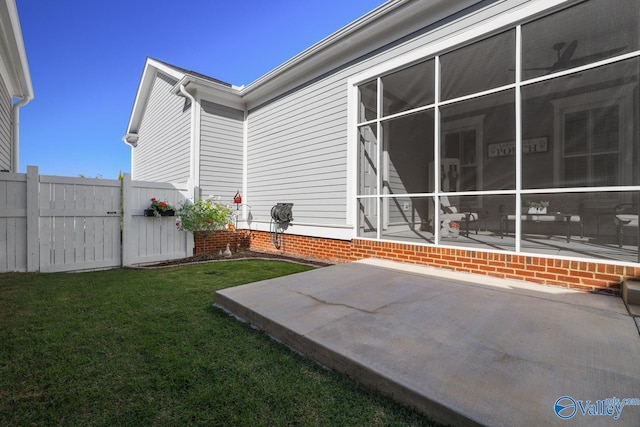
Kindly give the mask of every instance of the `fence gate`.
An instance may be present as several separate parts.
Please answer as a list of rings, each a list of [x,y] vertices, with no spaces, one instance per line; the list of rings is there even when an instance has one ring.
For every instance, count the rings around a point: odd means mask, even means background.
[[[40,271],[48,272],[117,267],[121,265],[121,247],[120,240],[121,226],[120,209],[121,183],[117,180],[91,179],[82,179],[52,176],[40,176],[38,200],[39,212],[39,247]]]

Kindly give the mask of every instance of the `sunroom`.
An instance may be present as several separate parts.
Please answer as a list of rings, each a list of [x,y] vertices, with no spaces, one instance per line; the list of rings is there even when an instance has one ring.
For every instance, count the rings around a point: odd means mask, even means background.
[[[638,220],[640,212],[640,103],[638,83],[640,76],[640,10],[636,0],[591,0],[566,6],[564,2],[551,9],[542,5],[526,7],[507,16],[396,60],[350,81],[358,98],[354,127],[357,134],[357,234],[359,238],[518,253],[633,262],[640,262]]]

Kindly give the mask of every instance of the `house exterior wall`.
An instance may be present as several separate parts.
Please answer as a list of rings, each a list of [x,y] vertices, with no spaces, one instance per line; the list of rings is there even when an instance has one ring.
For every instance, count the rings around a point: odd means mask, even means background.
[[[134,180],[181,183],[187,182],[190,174],[190,113],[191,105],[183,98],[170,93],[176,81],[162,73],[158,73],[147,101],[145,114],[140,125],[138,143],[132,150],[132,171]]]
[[[260,94],[241,99],[248,107],[244,138],[243,167],[239,168],[239,122],[220,117],[212,102],[209,113],[202,104],[200,181],[205,192],[220,195],[215,187],[225,178],[237,182],[243,174],[246,221],[240,224],[237,237],[251,249],[314,257],[340,262],[370,257],[378,257],[488,275],[591,290],[615,289],[624,278],[640,275],[639,263],[628,259],[596,257],[589,259],[577,250],[569,256],[522,250],[517,243],[503,244],[503,209],[520,209],[521,188],[516,195],[514,176],[519,173],[525,181],[528,175],[518,170],[505,158],[491,159],[493,167],[481,169],[483,161],[489,163],[487,144],[516,141],[515,128],[504,123],[527,121],[516,117],[515,83],[506,84],[487,96],[480,90],[467,92],[468,99],[449,98],[408,111],[358,121],[357,86],[383,77],[427,59],[437,62],[449,52],[509,32],[514,44],[522,28],[515,29],[518,24],[582,2],[577,0],[487,0],[466,11],[458,11],[405,37],[370,44],[365,51],[359,45],[357,54],[345,53],[344,61],[294,74],[292,80],[265,95],[267,88],[260,88]],[[480,122],[477,156],[480,167],[477,187],[466,191],[470,194],[455,197],[479,200],[485,209],[495,211],[482,227],[490,230],[497,241],[494,246],[477,248],[433,237],[415,243],[416,235],[400,238],[384,231],[371,235],[358,235],[359,201],[369,196],[358,190],[358,129],[372,124],[378,132],[378,146],[383,152],[378,176],[381,190],[376,196],[383,210],[382,227],[408,223],[407,216],[419,218],[412,224],[414,231],[421,226],[438,193],[457,190],[434,189],[435,171],[429,171],[429,161],[434,161],[434,146],[448,126],[460,121]],[[392,130],[391,122],[418,111],[436,110],[433,121],[416,133],[432,134],[434,141],[429,149],[411,147],[418,138],[399,131],[396,145],[384,148],[386,134]],[[293,221],[279,236],[279,245],[274,245],[274,234],[270,232],[270,208],[278,202],[293,203]],[[554,139],[552,117],[535,122],[535,133],[522,124],[519,138],[538,138],[543,127],[549,144]],[[569,221],[566,242],[570,246],[579,234]],[[228,174],[221,176],[216,162],[228,167]],[[565,227],[550,234],[561,237],[563,247]],[[637,92],[635,88],[633,105],[628,111],[637,111]],[[388,189],[397,190],[398,199],[388,198]],[[599,215],[596,223],[584,221],[590,229],[601,224]],[[550,151],[538,154],[540,159],[552,157]],[[228,197],[237,189],[232,185],[227,185]],[[489,99],[493,104],[489,106],[475,98]],[[558,204],[558,209],[568,213],[572,209]],[[573,189],[581,198],[589,194]],[[405,179],[414,170],[412,182]],[[564,194],[556,191],[559,200]]]
[[[341,261],[348,261],[372,256],[490,275],[590,290],[616,288],[623,279],[640,274],[637,268],[618,265],[609,261],[585,260],[577,253],[578,261],[528,253],[507,253],[442,246],[371,240],[354,237],[343,239],[329,239],[329,225],[344,225],[352,229],[354,220],[349,214],[349,208],[356,209],[349,192],[350,180],[354,180],[357,162],[349,158],[349,141],[357,144],[349,118],[349,79],[359,79],[363,75],[379,76],[423,58],[441,54],[482,38],[514,28],[512,14],[527,20],[521,9],[533,5],[542,16],[549,4],[533,1],[504,1],[494,3],[465,15],[459,14],[443,22],[441,26],[418,32],[415,36],[376,49],[354,61],[310,81],[284,95],[274,93],[275,98],[251,109],[248,122],[248,190],[253,218],[259,217],[255,211],[268,214],[270,206],[279,202],[294,202],[292,225],[280,237],[280,248],[275,248],[270,233],[253,229],[250,248]],[[387,165],[379,165],[380,169],[387,168],[388,185],[400,189],[400,193],[420,193],[434,190],[415,191],[408,188],[397,169],[398,164],[405,170],[417,160],[402,155],[403,147],[399,144],[397,156]],[[400,197],[395,205],[390,202],[386,212],[388,225],[406,220],[405,200],[410,208],[410,216],[416,208],[412,197]],[[486,126],[482,136],[488,141],[508,141],[516,137],[499,133],[499,128]],[[486,186],[498,186],[504,174],[496,169],[481,171]],[[297,231],[307,222],[328,226],[316,230],[315,234]],[[506,115],[496,106],[483,121],[491,123]],[[581,3],[576,1],[557,2],[552,6],[563,7]],[[322,157],[331,150],[339,155],[336,159]],[[346,161],[347,174],[342,176],[341,161]],[[315,175],[315,179],[306,184],[306,173]],[[308,213],[319,205],[317,217]],[[303,196],[306,192],[315,196],[306,201]],[[512,113],[513,107],[505,104],[502,108]],[[296,172],[295,165],[307,164]],[[488,22],[489,31],[480,30]],[[329,137],[333,128],[335,139]],[[528,138],[539,136],[527,133]]]
[[[239,110],[211,102],[203,101],[201,105],[200,169],[200,187],[202,196],[216,196],[227,202],[231,200],[238,190],[242,190],[243,162],[243,152],[244,112]]]
[[[0,171],[7,170],[11,170],[12,147],[11,134],[11,109],[12,101],[5,83],[1,78],[0,80]]]
[[[247,201],[251,208],[253,219],[257,221],[270,221],[269,213],[272,206],[279,202],[294,203],[293,213],[296,224],[346,225],[347,149],[346,141],[347,129],[347,108],[343,81],[332,76],[250,113],[248,121]]]

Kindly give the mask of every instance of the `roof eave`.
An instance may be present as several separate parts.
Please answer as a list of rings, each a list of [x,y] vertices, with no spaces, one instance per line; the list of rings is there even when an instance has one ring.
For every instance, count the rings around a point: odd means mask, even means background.
[[[126,139],[131,139],[129,135],[137,135],[140,123],[142,119],[148,98],[156,76],[157,72],[161,72],[179,80],[184,77],[184,73],[177,70],[160,61],[148,57],[145,63],[137,92],[135,97],[129,122],[126,131],[126,135],[122,139],[129,144],[133,144]]]
[[[28,62],[18,14],[15,2],[14,0],[0,0],[0,33],[2,36],[0,39],[0,52],[4,51],[7,56],[7,63],[0,64],[1,71],[5,72],[8,85],[8,89],[12,97],[16,97],[29,100],[34,98],[34,94]]]
[[[244,103],[240,94],[243,87],[233,86],[229,86],[224,84],[220,84],[192,75],[185,75],[172,89],[172,93],[181,96],[180,90],[180,86],[184,86],[192,95],[207,99],[213,99],[218,103],[238,109],[244,110]]]

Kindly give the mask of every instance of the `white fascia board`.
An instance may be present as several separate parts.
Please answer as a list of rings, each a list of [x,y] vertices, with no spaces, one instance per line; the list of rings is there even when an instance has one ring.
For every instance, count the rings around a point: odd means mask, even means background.
[[[163,63],[151,58],[147,58],[140,81],[132,109],[129,122],[127,126],[125,137],[123,139],[127,143],[127,136],[137,134],[146,106],[147,101],[154,83],[158,71],[168,75],[178,80],[182,79],[185,75],[184,73]]]
[[[489,34],[511,27],[531,18],[546,13],[551,10],[561,7],[576,1],[577,0],[536,0],[516,5],[512,10],[504,12],[489,19],[480,20],[475,18],[473,14],[462,18],[469,21],[469,25],[464,29],[449,37],[444,37],[435,42],[396,57],[369,69],[349,79],[348,86],[351,88],[378,76],[391,72],[410,63],[434,56],[485,37]],[[487,14],[492,6],[488,7],[475,13]]]
[[[29,100],[33,99],[34,94],[20,23],[16,6],[15,0],[0,0],[0,74],[7,85],[11,96]]]

